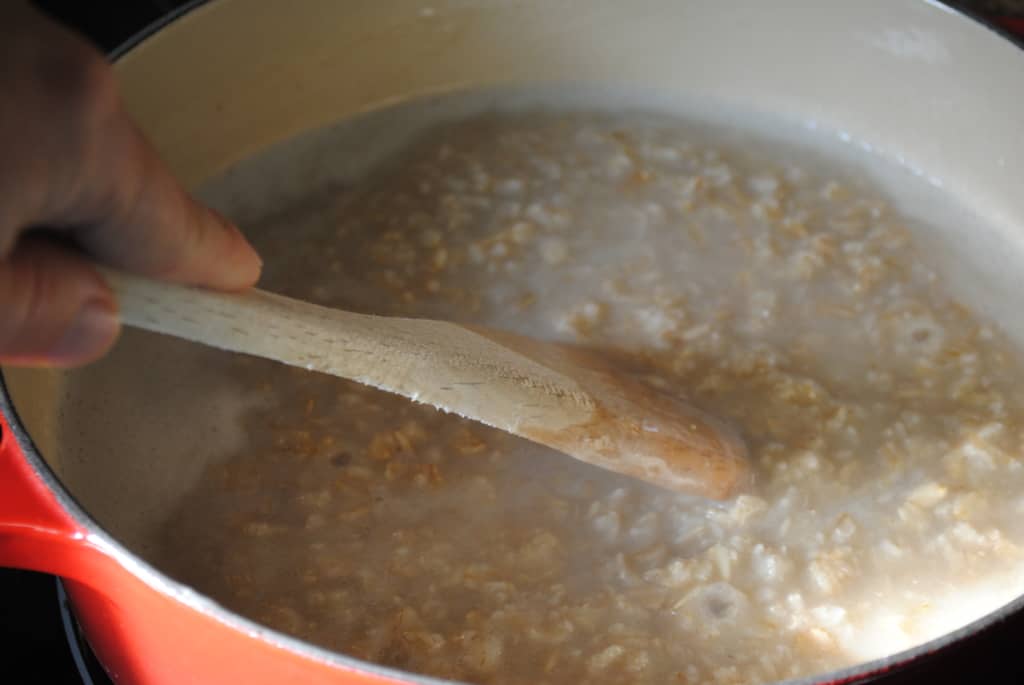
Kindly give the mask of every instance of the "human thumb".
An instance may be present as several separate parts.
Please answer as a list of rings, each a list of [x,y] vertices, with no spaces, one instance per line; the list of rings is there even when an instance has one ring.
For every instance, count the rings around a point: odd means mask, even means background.
[[[0,364],[67,367],[85,364],[102,356],[116,340],[120,327],[114,295],[90,262],[70,249],[40,237],[29,237],[22,240],[8,257],[0,262]]]

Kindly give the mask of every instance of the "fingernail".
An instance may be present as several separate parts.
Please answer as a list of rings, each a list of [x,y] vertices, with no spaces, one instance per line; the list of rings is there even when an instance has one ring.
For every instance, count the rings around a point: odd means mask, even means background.
[[[84,304],[63,336],[51,351],[51,357],[54,362],[73,364],[91,361],[102,355],[112,344],[117,335],[120,324],[115,310],[109,301],[101,299],[92,299]]]

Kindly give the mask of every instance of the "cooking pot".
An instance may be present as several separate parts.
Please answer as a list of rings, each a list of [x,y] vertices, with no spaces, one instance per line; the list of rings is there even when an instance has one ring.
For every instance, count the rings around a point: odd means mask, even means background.
[[[218,0],[197,5],[143,35],[120,55],[115,65],[127,105],[181,179],[193,187],[277,141],[364,111],[420,95],[498,84],[607,84],[763,112],[836,131],[941,185],[977,216],[978,221],[929,236],[935,243],[954,246],[940,266],[963,298],[1003,322],[1011,336],[1024,343],[1024,320],[1013,319],[1024,273],[1024,54],[997,33],[940,4],[921,0],[825,0],[764,3],[760,0],[432,0],[333,1]],[[221,361],[220,352],[180,355],[181,343],[129,330],[108,358],[84,370],[4,369],[0,396],[0,563],[58,574],[66,579],[69,596],[92,645],[115,681],[134,684],[331,683],[439,682],[326,651],[239,617],[152,566],[155,529],[216,455],[219,397],[202,370]],[[898,654],[810,680],[855,681],[909,663],[975,633],[1024,606],[1023,597],[953,633]],[[140,377],[150,390],[140,395]]]

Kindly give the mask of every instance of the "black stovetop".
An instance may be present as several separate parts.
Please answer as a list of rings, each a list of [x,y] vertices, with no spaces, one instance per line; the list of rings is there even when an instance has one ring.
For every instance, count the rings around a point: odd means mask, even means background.
[[[78,685],[106,685],[110,683],[78,632],[73,616],[68,611],[56,578],[48,575],[0,568],[0,682],[4,685]],[[1024,683],[1024,655],[1017,653],[1024,642],[1024,615],[1018,615],[921,665],[882,679],[887,683],[940,685],[944,684],[979,683],[1006,685]],[[185,4],[188,0],[35,0],[35,4],[92,38],[102,49],[109,51],[151,22]],[[968,8],[992,8],[991,0],[961,0],[955,4]],[[1018,1],[1020,10],[1024,15],[1024,0],[1005,0],[1001,8]]]

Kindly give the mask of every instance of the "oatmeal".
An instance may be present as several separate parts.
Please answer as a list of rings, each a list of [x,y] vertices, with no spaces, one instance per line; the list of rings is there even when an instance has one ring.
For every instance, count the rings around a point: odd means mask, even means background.
[[[749,492],[723,504],[672,493],[591,467],[514,437],[352,383],[250,359],[238,359],[233,372],[259,402],[245,417],[250,447],[214,468],[166,526],[164,556],[174,574],[241,614],[342,653],[415,672],[480,683],[756,683],[821,672],[910,647],[986,613],[1024,591],[1024,480],[1022,407],[1015,392],[1024,370],[1002,332],[955,300],[915,248],[909,223],[876,186],[818,156],[662,115],[538,112],[482,115],[437,127],[356,182],[317,192],[251,225],[253,238],[267,258],[266,287],[331,306],[382,314],[447,318],[599,347],[631,373],[741,427],[750,448],[756,484]]]

